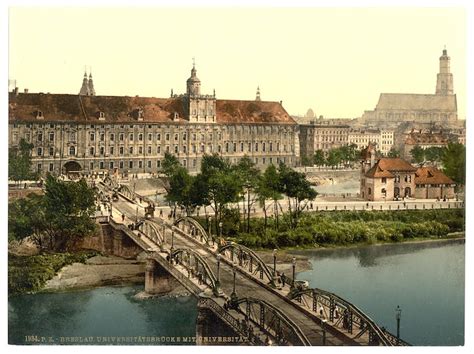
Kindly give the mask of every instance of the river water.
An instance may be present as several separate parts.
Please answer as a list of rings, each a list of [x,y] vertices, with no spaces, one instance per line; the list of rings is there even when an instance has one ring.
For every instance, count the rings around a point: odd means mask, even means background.
[[[321,288],[330,291],[351,302],[361,309],[378,324],[388,329],[391,333],[396,334],[396,325],[395,308],[399,305],[402,310],[400,325],[400,337],[413,345],[453,346],[464,344],[464,278],[465,252],[464,241],[449,241],[409,244],[401,244],[318,251],[303,251],[298,253],[308,256],[314,269],[297,274],[297,278],[309,281],[311,287]]]
[[[333,292],[358,306],[381,326],[385,326],[391,333],[396,333],[395,309],[398,304],[402,308],[401,337],[413,345],[463,345],[464,338],[464,242],[453,241],[440,243],[403,244],[319,251],[302,251],[311,261],[314,270],[298,273],[298,278],[308,280],[312,287],[319,287]],[[142,336],[155,338],[155,344],[168,344],[168,340],[175,337],[185,338],[195,336],[196,299],[189,297],[164,297],[145,300],[135,300],[132,296],[144,289],[141,285],[124,287],[106,287],[83,291],[18,296],[9,299],[9,344],[39,344],[34,340],[50,340],[57,344],[113,344],[112,338]],[[122,342],[119,344],[154,344],[149,342]],[[65,342],[66,338],[74,342]]]

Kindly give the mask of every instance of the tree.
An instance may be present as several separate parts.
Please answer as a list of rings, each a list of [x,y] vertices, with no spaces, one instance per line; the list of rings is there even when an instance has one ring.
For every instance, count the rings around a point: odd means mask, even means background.
[[[239,179],[239,183],[242,188],[246,194],[246,207],[247,229],[247,233],[251,232],[250,231],[250,218],[251,208],[257,199],[256,188],[257,190],[260,175],[260,171],[255,167],[255,163],[248,157],[244,156],[235,167],[235,171]]]
[[[206,205],[210,205],[214,211],[215,221],[215,229],[219,231],[219,223],[221,220],[223,211],[229,203],[238,202],[240,196],[242,192],[242,186],[240,178],[235,169],[232,168],[230,164],[219,155],[216,154],[212,155],[205,155],[202,160],[201,168],[201,172],[197,177],[200,189],[203,193],[202,200]]]
[[[425,151],[419,145],[415,145],[411,150],[410,153],[412,157],[412,161],[419,164],[423,162],[425,157]]]
[[[425,159],[433,163],[439,162],[441,161],[444,149],[440,147],[433,146],[433,147],[426,148],[424,152],[425,154]]]
[[[267,226],[267,212],[265,203],[267,199],[273,200],[274,212],[276,223],[276,228],[278,229],[279,218],[278,207],[278,201],[282,196],[280,192],[281,188],[279,182],[280,177],[278,171],[274,165],[269,165],[261,177],[259,178],[257,192],[259,202],[264,211],[265,223],[265,230]]]
[[[288,208],[290,219],[290,227],[295,228],[297,227],[298,221],[301,214],[310,200],[314,200],[317,195],[317,193],[306,178],[305,174],[297,172],[283,164],[280,164],[279,169],[279,187],[282,193],[288,197]]]
[[[31,152],[33,148],[33,144],[27,143],[25,139],[22,138],[19,143],[19,146],[9,148],[9,162],[8,166],[9,170],[9,178],[19,184],[25,180],[32,179],[36,179],[37,176],[31,172]]]
[[[304,166],[313,166],[313,160],[312,158],[307,156],[308,155],[301,155],[301,164]]]
[[[181,164],[180,164],[178,159],[173,155],[167,152],[166,152],[161,166],[161,171],[166,177],[170,178],[175,172],[177,168],[181,167]]]
[[[10,204],[9,215],[9,238],[20,241],[31,236],[33,241],[39,246],[41,250],[63,251],[74,244],[77,240],[92,233],[95,229],[95,224],[91,217],[95,210],[95,191],[89,187],[84,179],[77,182],[67,182],[59,180],[48,174],[45,185],[45,192],[43,196],[31,194],[23,200],[18,200]]]
[[[389,151],[387,155],[388,157],[392,158],[396,158],[400,157],[400,153],[399,150],[398,150],[393,147],[389,150]]]
[[[192,195],[195,191],[193,187],[194,177],[189,174],[186,168],[180,166],[176,166],[173,171],[169,178],[169,189],[165,199],[175,206],[178,205],[186,210],[186,215],[189,215],[192,210],[197,206],[196,202],[199,200]]]
[[[341,163],[342,159],[341,151],[338,149],[331,149],[328,154],[326,163],[333,168]]]
[[[324,151],[320,149],[316,150],[314,155],[313,158],[314,164],[320,167],[326,164],[326,161]]]
[[[464,145],[457,143],[449,143],[447,147],[444,150],[442,157],[443,169],[444,173],[456,182],[456,183],[464,185],[465,184],[466,164],[466,149]]]

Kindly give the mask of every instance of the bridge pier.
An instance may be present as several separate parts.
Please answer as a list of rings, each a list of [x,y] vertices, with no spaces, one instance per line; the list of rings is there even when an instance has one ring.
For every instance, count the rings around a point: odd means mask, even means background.
[[[113,255],[117,256],[121,256],[123,251],[122,238],[123,238],[122,233],[118,232],[115,232],[113,235],[113,242],[112,240],[113,246]]]
[[[163,268],[152,258],[148,258],[146,262],[145,273],[145,291],[146,293],[155,295],[168,293],[174,289],[178,288],[182,288],[181,284]]]

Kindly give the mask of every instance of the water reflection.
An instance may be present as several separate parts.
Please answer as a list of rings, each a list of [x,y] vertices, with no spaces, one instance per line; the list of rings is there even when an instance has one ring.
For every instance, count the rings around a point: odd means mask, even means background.
[[[392,333],[396,333],[395,309],[399,304],[404,314],[401,325],[402,338],[415,345],[462,345],[464,341],[464,299],[465,249],[463,240],[451,240],[444,242],[437,242],[410,244],[401,244],[320,251],[306,251],[298,252],[309,257],[313,269],[299,273],[298,278],[309,282],[311,287],[320,288],[333,292],[356,305],[380,325],[385,327]]]
[[[358,259],[360,267],[374,267],[380,265],[379,261],[389,256],[406,255],[416,253],[422,251],[422,250],[442,248],[448,245],[464,245],[466,240],[442,240],[442,241],[411,243],[376,245],[347,248],[327,249],[308,251],[296,251],[292,253],[303,254],[311,258],[318,259],[339,259],[352,257]]]
[[[16,296],[9,299],[9,344],[25,344],[25,336],[35,335],[55,338],[57,344],[61,337],[73,336],[78,337],[90,337],[153,336],[194,336],[197,313],[197,300],[192,297],[175,298],[171,297],[165,297],[137,300],[133,296],[144,288],[135,286],[133,287],[105,287],[84,291]],[[108,344],[96,342],[91,344]]]

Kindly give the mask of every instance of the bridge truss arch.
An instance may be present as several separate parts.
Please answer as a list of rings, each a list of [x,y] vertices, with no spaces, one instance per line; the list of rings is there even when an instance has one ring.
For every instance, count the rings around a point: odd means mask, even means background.
[[[401,345],[407,345],[409,344],[401,341],[388,332],[382,329],[369,317],[354,305],[349,302],[330,292],[318,288],[312,289],[298,289],[294,288],[289,295],[289,298],[297,301],[304,307],[326,319],[331,323],[332,327],[336,327],[352,335],[356,332],[354,339],[365,339],[367,345],[377,346],[378,345],[386,346]]]
[[[208,233],[204,228],[198,221],[191,217],[184,216],[177,219],[173,224],[175,226],[182,231],[190,235],[197,240],[204,243],[208,245],[215,240]]]
[[[273,272],[257,254],[252,250],[244,246],[233,242],[229,242],[224,245],[218,248],[218,253],[222,255],[232,262],[238,261],[238,265],[248,272],[253,275],[258,275],[261,280],[265,279],[271,284],[275,287],[275,278]]]
[[[180,248],[171,252],[170,257],[171,262],[174,262],[184,267],[188,272],[188,276],[189,278],[193,277],[198,278],[199,283],[208,285],[213,291],[215,295],[220,295],[219,285],[216,277],[209,265],[203,257],[193,250],[188,248]]]
[[[108,187],[113,190],[116,190],[120,188],[120,186],[118,182],[113,178],[109,175],[106,175],[104,179],[103,178],[103,183]]]
[[[311,346],[311,343],[301,330],[290,318],[277,308],[269,303],[263,300],[250,297],[238,299],[236,310],[245,315],[245,320],[249,325],[252,323],[260,329],[276,339],[278,345],[296,345]]]
[[[161,250],[164,250],[165,238],[158,225],[154,222],[147,219],[144,219],[139,221],[139,222],[135,224],[135,229],[141,232],[159,246]]]
[[[120,193],[124,196],[130,200],[134,201],[135,199],[135,193],[131,191],[129,187],[125,185],[120,185],[119,190]]]

